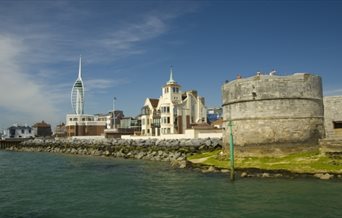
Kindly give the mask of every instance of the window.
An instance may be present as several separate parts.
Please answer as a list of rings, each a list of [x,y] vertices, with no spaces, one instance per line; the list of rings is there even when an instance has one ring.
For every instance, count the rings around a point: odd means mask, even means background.
[[[31,134],[31,129],[29,129],[29,134]]]
[[[24,129],[21,129],[21,133],[24,134]]]
[[[170,107],[163,106],[165,107],[161,107],[161,112],[164,113],[170,113]]]
[[[170,117],[167,117],[167,122],[169,125],[170,121]]]
[[[333,128],[336,129],[342,129],[342,121],[333,121]]]

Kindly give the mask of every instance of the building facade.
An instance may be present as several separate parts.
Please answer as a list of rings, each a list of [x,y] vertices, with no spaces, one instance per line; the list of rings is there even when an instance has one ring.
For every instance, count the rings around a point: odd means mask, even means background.
[[[323,98],[324,106],[324,124],[327,138],[342,138],[342,96],[326,96]]]
[[[158,107],[159,99],[146,98],[143,108],[141,110],[140,121],[141,119],[141,134],[144,135],[160,135],[160,112],[157,107]]]
[[[34,134],[32,129],[31,127],[27,125],[21,126],[17,124],[14,124],[14,125],[10,127],[5,130],[4,131],[2,138],[5,139],[17,139],[30,138],[34,138]]]
[[[60,123],[62,124],[58,124],[55,129],[54,134],[55,137],[58,138],[63,138],[67,136],[66,128],[65,123]]]
[[[155,136],[170,134],[183,134],[186,129],[190,129],[193,124],[203,123],[207,123],[207,113],[204,98],[198,95],[197,91],[193,90],[182,92],[181,87],[173,78],[173,72],[171,68],[169,81],[162,87],[162,94],[159,99],[155,99],[147,98],[142,109],[141,121],[142,135]]]
[[[68,114],[67,116],[66,125],[66,129],[67,137],[80,136],[97,136],[102,135],[104,134],[104,130],[106,127],[106,120],[105,120],[100,117],[93,115],[86,115]]]
[[[52,136],[52,134],[51,125],[46,123],[47,122],[43,121],[37,123],[32,126],[33,132],[36,138],[37,137],[48,137]]]

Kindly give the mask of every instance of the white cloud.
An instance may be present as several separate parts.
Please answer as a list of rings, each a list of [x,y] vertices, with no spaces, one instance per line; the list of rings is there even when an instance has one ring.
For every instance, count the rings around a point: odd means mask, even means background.
[[[334,89],[332,90],[328,90],[324,91],[324,95],[329,95],[327,96],[336,95],[342,95],[342,89]]]
[[[28,49],[20,41],[8,36],[0,35],[0,48],[1,52],[0,61],[0,109],[6,114],[2,114],[3,119],[10,116],[6,113],[15,114],[16,119],[15,122],[20,122],[31,123],[43,119],[49,121],[56,121],[56,115],[57,111],[50,99],[50,95],[48,87],[41,86],[24,73],[24,69],[20,68],[20,53]],[[5,123],[9,125],[10,120]]]
[[[166,33],[169,29],[168,21],[188,12],[185,11],[167,8],[164,12],[157,9],[155,13],[149,12],[136,14],[130,19],[117,19],[113,22],[105,25],[90,25],[94,20],[102,19],[102,14],[94,13],[91,7],[79,7],[71,1],[63,1],[34,4],[25,2],[0,2],[0,117],[0,128],[16,122],[32,123],[43,119],[53,124],[64,119],[65,113],[71,108],[69,95],[74,81],[69,71],[74,65],[76,79],[78,55],[82,54],[86,63],[94,63],[99,64],[113,62],[118,58],[145,53],[148,48],[142,46],[144,42],[158,37]],[[126,79],[121,78],[111,79],[104,79],[105,75],[100,78],[85,80],[86,91],[93,93],[106,93],[110,88],[129,83]],[[114,20],[115,15],[107,16],[103,18]],[[124,12],[126,18],[132,14]],[[60,66],[67,70],[62,72]],[[109,11],[114,14],[119,11]]]
[[[127,84],[129,82],[123,79],[114,80],[108,79],[92,79],[90,80],[84,81],[86,91],[94,91],[98,90],[103,91],[101,90],[107,89],[118,86],[123,84]]]
[[[148,16],[143,21],[136,24],[126,24],[126,28],[110,33],[109,37],[102,41],[103,46],[112,49],[118,49],[118,50],[131,48],[133,44],[141,41],[153,38],[160,35],[165,32],[167,28],[164,22],[159,18],[155,16]]]

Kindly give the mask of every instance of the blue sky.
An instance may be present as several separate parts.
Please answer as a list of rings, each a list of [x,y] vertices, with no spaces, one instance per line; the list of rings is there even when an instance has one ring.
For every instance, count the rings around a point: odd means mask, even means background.
[[[342,95],[342,12],[342,3],[337,1],[133,1],[0,1],[0,128],[4,128],[14,123],[26,123],[30,125],[42,119],[54,125],[65,121],[65,115],[72,112],[70,101],[70,91],[77,76],[79,55],[82,55],[83,67],[83,78],[86,88],[85,112],[89,114],[105,113],[112,109],[112,97],[117,96],[117,108],[123,110],[126,116],[138,115],[146,97],[158,98],[161,94],[161,88],[169,78],[169,66],[174,65],[174,77],[184,90],[197,89],[200,95],[205,97],[207,106],[221,106],[221,86],[225,80],[232,80],[239,74],[246,76],[253,76],[257,71],[268,72],[274,69],[282,76],[298,72],[308,72],[322,76],[325,95]]]

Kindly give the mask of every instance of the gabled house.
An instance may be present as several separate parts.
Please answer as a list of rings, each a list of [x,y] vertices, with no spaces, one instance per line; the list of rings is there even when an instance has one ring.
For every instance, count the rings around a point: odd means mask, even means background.
[[[173,72],[171,68],[169,81],[162,87],[162,94],[159,99],[146,98],[144,106],[141,115],[142,130],[141,134],[147,136],[156,136],[168,134],[183,134],[186,129],[191,129],[193,124],[203,123],[207,123],[207,114],[204,98],[200,96],[198,96],[197,91],[193,90],[181,92],[181,87],[173,78]]]
[[[159,100],[157,99],[147,98],[145,101],[144,105],[141,110],[141,116],[140,114],[141,124],[141,134],[144,135],[150,135],[152,136],[156,135],[160,135],[160,112],[157,108]]]

